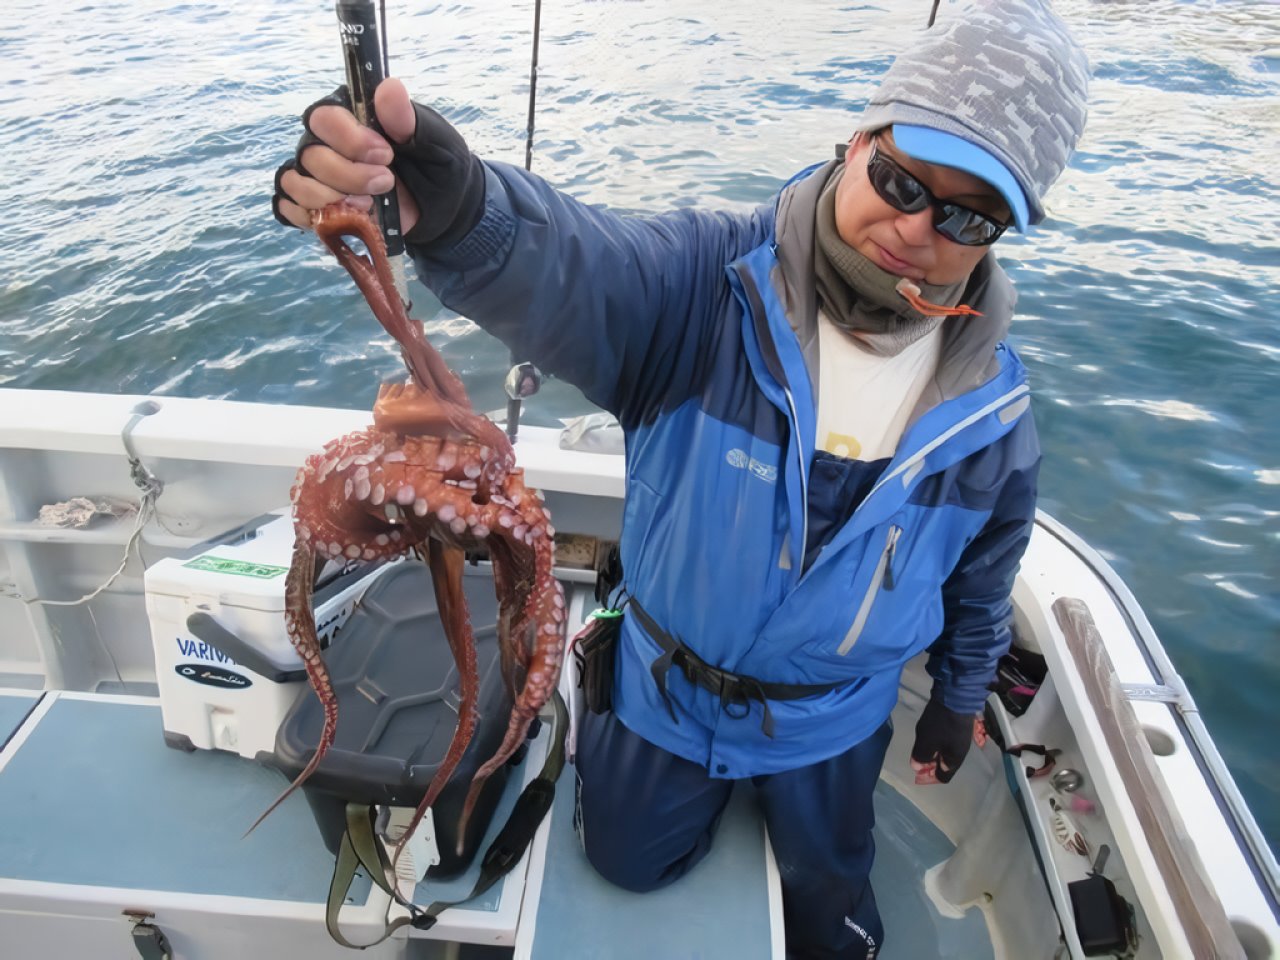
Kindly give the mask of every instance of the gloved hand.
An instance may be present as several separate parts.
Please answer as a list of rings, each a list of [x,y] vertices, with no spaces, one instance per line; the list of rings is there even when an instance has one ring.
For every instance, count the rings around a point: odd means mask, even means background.
[[[982,718],[954,712],[944,706],[940,700],[930,699],[923,711],[916,727],[916,738],[911,754],[911,765],[916,775],[915,784],[949,783],[967,755],[971,741],[983,747],[987,738]]]
[[[345,87],[309,106],[302,116],[305,129],[293,157],[276,171],[273,213],[282,224],[308,230],[312,211],[343,198],[364,210],[372,206],[372,196],[397,188],[402,229],[409,243],[445,247],[463,237],[482,217],[484,198],[484,169],[478,157],[471,153],[461,135],[433,109],[412,102],[401,82],[389,77],[375,90],[374,107],[380,131],[360,125],[350,111],[349,96]]]

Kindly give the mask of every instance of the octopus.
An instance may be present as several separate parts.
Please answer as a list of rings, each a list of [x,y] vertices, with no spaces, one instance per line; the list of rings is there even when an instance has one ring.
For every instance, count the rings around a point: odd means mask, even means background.
[[[450,779],[477,728],[478,671],[474,638],[461,581],[466,550],[488,549],[499,606],[498,631],[501,672],[514,704],[501,746],[473,775],[457,830],[459,853],[482,785],[516,751],[558,682],[565,646],[566,611],[563,590],[553,576],[553,528],[539,492],[526,487],[508,436],[487,418],[474,412],[462,383],[427,340],[419,322],[409,317],[396,290],[381,233],[367,214],[339,202],[312,215],[315,232],[355,280],[380,323],[399,344],[409,375],[407,381],[380,387],[370,427],[330,441],[300,468],[291,491],[295,544],[286,581],[285,627],[323,709],[322,733],[313,756],[290,785],[255,822],[254,828],[312,775],[335,739],[339,704],[317,638],[311,597],[317,560],[380,561],[415,553],[427,561],[446,639],[459,671],[458,723],[448,749],[401,840],[400,850]],[[367,254],[357,254],[346,241],[351,236],[364,244]]]

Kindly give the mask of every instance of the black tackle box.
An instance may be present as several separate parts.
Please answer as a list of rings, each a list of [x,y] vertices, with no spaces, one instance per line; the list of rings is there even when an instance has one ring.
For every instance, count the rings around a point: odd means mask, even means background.
[[[345,826],[345,807],[348,802],[416,807],[444,757],[456,727],[459,701],[458,673],[444,632],[427,564],[409,558],[375,581],[324,653],[338,699],[338,726],[335,741],[303,788],[326,844],[336,854]],[[478,726],[465,755],[432,808],[441,861],[426,873],[433,878],[447,878],[462,872],[471,861],[491,818],[513,764],[504,764],[486,782],[470,820],[460,856],[457,852],[457,825],[473,772],[497,751],[507,728],[512,703],[502,679],[497,644],[497,607],[492,576],[486,574],[462,577],[475,638],[480,682]],[[273,765],[291,779],[299,774],[314,753],[322,728],[322,708],[309,687],[286,715],[277,735]]]

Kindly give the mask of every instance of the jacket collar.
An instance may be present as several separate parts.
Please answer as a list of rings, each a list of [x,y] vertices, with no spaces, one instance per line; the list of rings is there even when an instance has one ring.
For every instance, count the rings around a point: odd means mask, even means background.
[[[775,209],[775,253],[778,263],[770,278],[799,343],[815,396],[818,388],[819,354],[817,308],[818,301],[813,266],[817,203],[822,190],[840,160],[832,160],[801,172],[779,194]],[[933,406],[968,391],[993,377],[999,369],[994,347],[1007,336],[1017,296],[1013,285],[990,251],[972,273],[960,301],[974,306],[984,316],[951,318],[944,321],[940,363],[936,381],[922,398],[912,420]]]

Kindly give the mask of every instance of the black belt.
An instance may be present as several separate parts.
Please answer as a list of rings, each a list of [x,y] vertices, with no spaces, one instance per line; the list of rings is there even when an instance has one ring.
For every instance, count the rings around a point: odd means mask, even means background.
[[[673,665],[679,667],[688,681],[717,695],[725,712],[731,717],[740,718],[748,715],[751,701],[760,702],[763,711],[762,730],[770,739],[774,737],[774,721],[768,705],[769,700],[797,700],[824,694],[862,679],[857,678],[822,684],[796,684],[767,682],[748,676],[734,674],[706,663],[686,645],[663,630],[647,613],[634,596],[629,596],[629,607],[636,615],[642,628],[664,651],[651,665],[651,673],[674,721],[678,722],[666,685],[666,675]],[[732,708],[740,708],[741,712],[736,714]]]

